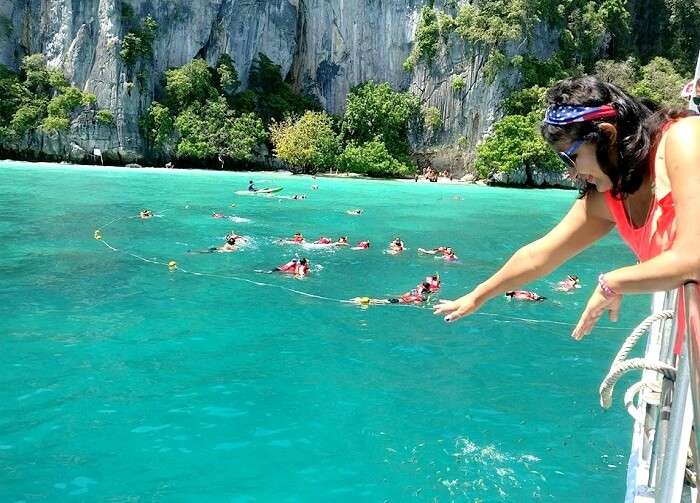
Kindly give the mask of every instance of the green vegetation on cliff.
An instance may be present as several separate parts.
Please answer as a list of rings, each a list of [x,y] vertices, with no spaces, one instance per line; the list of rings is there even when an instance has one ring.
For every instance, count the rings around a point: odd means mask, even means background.
[[[70,85],[61,71],[47,68],[43,55],[38,54],[27,56],[22,60],[21,71],[17,75],[0,64],[0,138],[0,142],[18,142],[28,133],[38,130],[48,133],[56,133],[69,129],[72,120],[81,112],[87,110],[95,110],[96,97],[89,93],[85,93]],[[99,115],[105,111],[96,111]]]
[[[416,169],[410,157],[407,136],[409,123],[419,116],[420,108],[417,98],[406,92],[396,92],[388,83],[378,84],[367,82],[351,89],[347,97],[346,110],[342,118],[332,117],[322,112],[307,112],[299,118],[292,116],[279,123],[273,123],[271,127],[271,137],[276,157],[286,162],[294,169],[300,169],[306,172],[313,172],[334,167],[341,171],[349,171],[379,177],[398,177],[411,175]]]

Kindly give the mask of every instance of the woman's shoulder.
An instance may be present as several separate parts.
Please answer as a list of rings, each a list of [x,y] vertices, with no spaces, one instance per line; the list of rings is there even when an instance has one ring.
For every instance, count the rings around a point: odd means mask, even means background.
[[[683,141],[692,140],[694,144],[697,140],[697,135],[700,134],[700,116],[688,116],[673,120],[673,121],[668,127],[664,134],[669,140]]]

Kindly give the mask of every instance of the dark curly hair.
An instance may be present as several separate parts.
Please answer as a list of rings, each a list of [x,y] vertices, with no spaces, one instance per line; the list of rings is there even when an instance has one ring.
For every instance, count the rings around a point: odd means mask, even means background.
[[[685,114],[663,109],[653,102],[633,97],[617,86],[593,76],[586,76],[561,80],[548,90],[546,97],[547,106],[558,105],[600,106],[611,104],[617,112],[617,118],[573,123],[562,126],[558,126],[542,123],[541,132],[547,143],[555,144],[561,141],[570,141],[583,140],[595,143],[597,160],[602,170],[612,181],[612,195],[621,199],[638,190],[649,167],[649,157],[653,154],[661,127],[668,119],[678,117]],[[600,124],[605,122],[612,124],[617,128],[617,137],[612,144],[607,135],[602,132]],[[582,197],[594,187],[590,183],[581,189]]]

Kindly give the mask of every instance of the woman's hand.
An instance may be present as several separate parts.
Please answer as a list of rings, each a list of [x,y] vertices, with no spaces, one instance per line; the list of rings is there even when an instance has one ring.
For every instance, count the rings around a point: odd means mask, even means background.
[[[445,315],[443,319],[447,322],[452,322],[457,320],[464,316],[470,315],[480,308],[483,302],[472,292],[454,301],[442,300],[434,307],[434,315]]]
[[[583,312],[577,325],[571,335],[574,339],[579,340],[590,333],[593,328],[605,311],[608,311],[609,319],[614,322],[617,321],[622,299],[622,295],[616,295],[606,299],[599,285],[597,286],[586,307]]]

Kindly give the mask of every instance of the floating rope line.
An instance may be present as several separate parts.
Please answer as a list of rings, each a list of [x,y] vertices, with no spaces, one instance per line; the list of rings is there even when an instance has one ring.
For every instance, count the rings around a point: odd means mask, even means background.
[[[383,306],[411,308],[416,309],[434,309],[432,304],[421,305],[401,303],[390,304],[360,303],[345,299],[339,299],[311,293],[280,285],[257,281],[238,276],[194,271],[180,267],[175,261],[164,262],[154,258],[150,259],[129,251],[116,248],[103,239],[101,231],[119,220],[140,218],[138,216],[122,216],[113,219],[95,230],[94,238],[102,243],[111,250],[115,252],[120,252],[147,263],[168,267],[171,272],[178,272],[198,276],[232,280],[246,283],[261,287],[275,288],[309,298],[344,304],[357,305],[363,308]],[[476,315],[493,317],[505,320],[517,321],[534,324],[552,324],[575,328],[576,324],[552,320],[538,320],[495,313],[481,312],[473,313]],[[598,327],[599,330],[618,330],[629,331],[629,328],[615,327]],[[158,213],[158,215],[164,214],[167,209]]]
[[[178,272],[198,276],[232,280],[243,282],[257,286],[264,287],[275,288],[309,298],[345,304],[359,305],[357,303],[346,299],[339,299],[311,293],[284,286],[249,279],[238,276],[194,271],[180,267],[175,261],[164,262],[157,259],[150,259],[129,251],[116,248],[103,239],[101,236],[95,238],[101,242],[111,250],[116,252],[120,252],[147,263],[168,267],[171,272]],[[425,309],[427,307],[405,304],[391,304],[394,306],[421,308]]]

